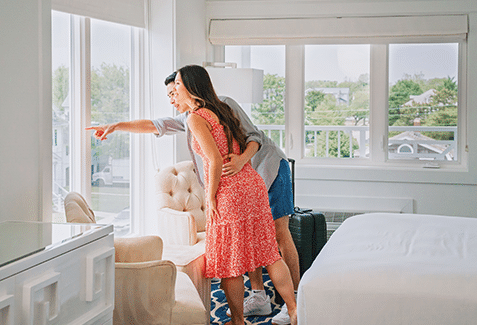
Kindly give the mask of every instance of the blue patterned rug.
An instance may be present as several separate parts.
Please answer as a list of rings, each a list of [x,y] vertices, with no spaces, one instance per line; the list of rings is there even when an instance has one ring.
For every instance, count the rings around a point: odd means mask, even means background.
[[[211,325],[222,325],[231,320],[226,314],[228,307],[224,292],[219,288],[220,284],[220,280],[212,279],[211,314],[210,321]],[[270,298],[272,305],[272,314],[268,316],[255,316],[245,317],[245,324],[272,324],[271,321],[274,315],[276,315],[280,310],[280,306],[275,301],[275,295],[272,283],[268,275],[264,272],[263,276],[265,289],[267,294]],[[245,296],[248,296],[251,290],[250,283],[247,276],[244,276],[245,284]]]

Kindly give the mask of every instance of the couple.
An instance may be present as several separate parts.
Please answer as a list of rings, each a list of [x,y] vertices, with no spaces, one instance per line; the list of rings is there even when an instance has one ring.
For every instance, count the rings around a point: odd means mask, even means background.
[[[296,325],[296,301],[289,269],[280,256],[275,237],[275,228],[270,209],[265,182],[249,163],[235,165],[232,161],[249,147],[246,142],[246,137],[240,125],[240,121],[234,114],[230,106],[220,101],[214,91],[207,71],[199,66],[186,66],[179,70],[175,78],[175,85],[168,94],[174,94],[175,107],[182,113],[188,112],[187,124],[193,136],[192,147],[202,158],[204,162],[205,185],[207,205],[207,230],[206,253],[207,261],[206,276],[222,278],[222,284],[231,312],[232,324],[244,324],[243,298],[244,292],[242,275],[246,272],[251,272],[265,265],[273,283],[284,299],[287,305],[291,323]],[[102,139],[115,130],[128,130],[121,127],[120,123],[108,126],[89,128],[96,130],[95,137]],[[149,121],[136,121],[142,124],[144,131],[156,133],[159,128]],[[152,125],[157,130],[146,129]]]

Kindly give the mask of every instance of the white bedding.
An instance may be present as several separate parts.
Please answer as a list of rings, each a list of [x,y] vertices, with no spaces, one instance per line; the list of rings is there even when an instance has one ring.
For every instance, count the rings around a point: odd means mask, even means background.
[[[298,292],[298,314],[299,324],[336,325],[340,324],[353,325],[382,325],[391,324],[410,325],[421,324],[426,325],[477,324],[477,219],[469,218],[406,214],[375,213],[355,216],[347,219],[333,234],[301,281]]]

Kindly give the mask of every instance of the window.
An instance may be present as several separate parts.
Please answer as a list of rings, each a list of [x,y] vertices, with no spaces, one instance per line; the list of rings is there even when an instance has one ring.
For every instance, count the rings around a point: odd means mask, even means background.
[[[467,109],[465,105],[466,51],[469,27],[467,15],[420,16],[415,15],[390,17],[348,17],[265,19],[211,19],[209,39],[214,45],[225,45],[226,61],[228,48],[237,46],[254,48],[271,44],[281,44],[285,47],[286,85],[285,123],[287,130],[286,153],[318,177],[326,179],[370,178],[397,180],[397,170],[411,181],[418,181],[418,177],[405,172],[411,169],[427,167],[442,167],[454,171],[464,171],[467,164],[465,118]],[[347,173],[339,172],[335,165],[348,166]],[[423,179],[435,181],[429,168]],[[263,56],[262,61],[273,60],[273,55]],[[360,166],[378,167],[365,170]],[[250,68],[261,68],[252,64]]]
[[[432,44],[389,44],[389,109],[388,120],[389,124],[388,145],[388,159],[394,159],[456,161],[458,157],[458,139],[457,135],[458,125],[458,67],[459,43],[434,43]]]
[[[91,20],[91,125],[101,125],[130,119],[130,85],[131,47],[131,27],[99,20]],[[98,222],[115,224],[115,234],[120,235],[129,233],[129,224],[124,224],[124,220],[129,220],[130,192],[130,133],[115,132],[102,141],[96,140],[91,133],[91,172],[92,188],[91,192],[92,206]]]
[[[63,211],[63,199],[69,191],[77,191],[84,195],[91,204],[98,223],[114,223],[116,236],[125,235],[131,231],[131,194],[130,190],[132,181],[130,172],[131,160],[131,142],[129,133],[116,132],[110,135],[107,140],[101,141],[95,139],[90,132],[83,129],[90,125],[106,124],[119,121],[130,120],[133,112],[138,107],[131,107],[132,73],[144,73],[131,70],[133,45],[139,43],[133,41],[141,29],[129,26],[52,11],[53,127],[53,203],[54,209],[60,216]]]
[[[304,133],[304,157],[332,158],[369,158],[369,107],[370,45],[305,45],[305,52]]]
[[[284,109],[285,89],[285,46],[227,46],[225,49],[225,61],[236,63],[238,68],[252,68],[264,70],[263,91],[264,91],[263,102],[259,104],[240,104],[251,118],[252,122],[284,150],[285,148],[285,113]]]
[[[69,15],[60,12],[52,11],[52,18],[52,105],[53,147],[52,167],[53,201],[53,210],[57,212],[63,211],[63,199],[70,190],[69,168],[70,160],[68,149],[70,136],[70,113],[69,90],[70,82],[69,78],[70,64],[70,24]],[[53,220],[58,220],[58,212]]]
[[[404,162],[411,166],[416,163],[427,163],[430,159],[440,163],[455,164],[459,162],[459,82],[459,62],[461,42],[448,43],[430,43],[303,45],[303,73],[304,77],[302,134],[303,144],[300,154],[302,158],[326,161],[334,160],[344,165],[377,165]],[[245,67],[242,62],[246,58],[247,66],[264,70],[264,103],[251,106],[252,121],[286,151],[284,110],[285,86],[284,63],[292,59],[283,57],[287,46],[252,46],[225,46],[225,61],[238,63],[238,67]],[[296,135],[298,130],[292,128],[291,133]],[[298,96],[294,92],[289,96]],[[371,140],[373,136],[375,140],[373,145]]]

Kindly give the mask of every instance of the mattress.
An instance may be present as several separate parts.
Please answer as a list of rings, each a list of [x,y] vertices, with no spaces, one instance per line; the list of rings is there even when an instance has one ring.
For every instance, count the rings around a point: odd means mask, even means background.
[[[471,218],[410,214],[372,213],[359,215],[346,219],[340,227],[336,230],[301,280],[298,292],[298,316],[299,324],[335,325],[340,324],[354,325],[419,324],[446,324],[477,324],[477,219]]]

